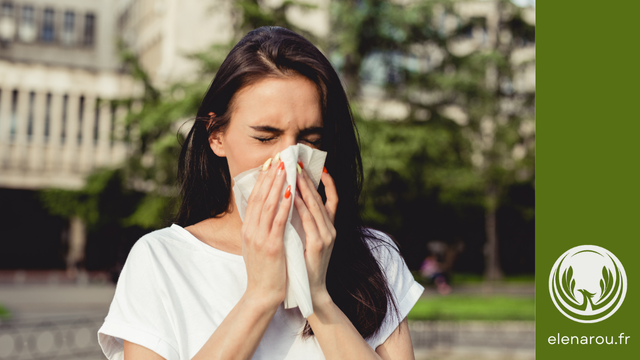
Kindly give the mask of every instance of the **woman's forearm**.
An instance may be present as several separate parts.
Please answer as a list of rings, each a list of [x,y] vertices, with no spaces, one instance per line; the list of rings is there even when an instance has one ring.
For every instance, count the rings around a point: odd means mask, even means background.
[[[277,310],[277,305],[273,305],[274,302],[257,296],[252,296],[246,293],[245,294],[223,321],[192,360],[231,359],[250,359],[255,352],[270,322]]]
[[[322,350],[327,360],[348,359],[374,359],[378,360],[382,359],[368,344],[363,338],[348,318],[331,299],[328,294],[313,303],[314,309],[314,313],[307,319]]]

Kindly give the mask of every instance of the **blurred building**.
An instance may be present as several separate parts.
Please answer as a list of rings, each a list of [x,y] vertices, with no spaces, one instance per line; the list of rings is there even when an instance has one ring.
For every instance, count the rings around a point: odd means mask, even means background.
[[[148,73],[155,85],[162,87],[176,82],[193,80],[198,73],[198,62],[189,58],[189,55],[202,51],[215,44],[226,44],[234,39],[236,28],[241,16],[236,3],[226,0],[119,0],[117,8],[117,25],[118,33],[129,49],[136,53],[144,70]],[[293,7],[286,13],[289,21],[321,38],[329,34],[329,0],[307,0],[303,2],[316,8],[302,12],[301,8]],[[269,6],[277,6],[283,3],[283,0],[262,1]]]
[[[116,120],[124,113],[112,106],[110,100],[129,96],[136,90],[132,79],[122,72],[119,64],[116,37],[116,3],[110,0],[53,0],[6,0],[0,2],[0,200],[4,216],[0,218],[0,222],[7,231],[0,233],[0,246],[11,251],[0,251],[6,258],[0,258],[0,267],[33,267],[36,259],[42,258],[40,264],[52,264],[44,258],[60,255],[45,243],[67,243],[67,264],[73,266],[82,259],[84,232],[82,222],[75,218],[70,224],[62,224],[33,214],[46,214],[33,199],[35,190],[51,187],[77,189],[84,185],[84,177],[93,169],[121,161],[125,155],[125,148],[116,135],[123,130],[121,122]]]

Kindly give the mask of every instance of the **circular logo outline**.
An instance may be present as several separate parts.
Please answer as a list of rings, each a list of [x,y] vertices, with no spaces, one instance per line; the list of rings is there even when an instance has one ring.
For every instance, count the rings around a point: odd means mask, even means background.
[[[581,245],[572,248],[563,253],[556,261],[552,267],[549,277],[549,288],[550,296],[556,308],[566,317],[574,321],[582,323],[594,323],[602,321],[613,315],[620,307],[624,301],[627,290],[627,279],[625,270],[622,264],[614,254],[605,248],[595,245]],[[560,273],[561,268],[564,261],[582,252],[593,252],[611,260],[614,266],[614,270],[603,266],[603,277],[600,287],[609,291],[604,295],[608,295],[605,303],[598,306],[604,310],[589,314],[578,314],[570,309],[576,308],[577,301],[573,293],[575,282],[572,278],[573,270],[571,266],[564,273]],[[587,299],[592,307],[593,312],[593,304],[590,297],[594,295],[582,288],[578,292],[582,292],[584,309],[577,309],[585,311]],[[576,300],[575,304],[572,300]]]

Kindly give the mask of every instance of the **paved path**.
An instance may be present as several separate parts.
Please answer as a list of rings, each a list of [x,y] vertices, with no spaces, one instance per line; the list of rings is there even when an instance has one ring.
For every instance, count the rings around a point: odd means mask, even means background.
[[[533,337],[533,323],[490,325],[491,329],[481,323],[472,324],[431,322],[423,325],[412,325],[412,336],[417,346],[415,350],[416,360],[534,360]],[[30,283],[14,285],[15,284],[0,284],[0,302],[12,311],[14,321],[37,323],[47,319],[80,318],[93,318],[99,327],[102,318],[106,315],[116,287],[109,284],[98,285],[94,284],[78,285],[68,283],[48,284],[36,284]],[[493,339],[501,339],[508,333],[512,334],[520,331],[523,337],[517,339],[518,346],[497,346],[502,340],[488,341],[478,338],[484,336]],[[532,287],[492,289],[492,293],[506,294],[531,296]],[[474,287],[454,287],[454,293],[471,293]],[[94,356],[81,360],[98,360]],[[422,340],[416,342],[420,336],[424,336]],[[424,296],[431,296],[428,290]],[[433,341],[434,335],[437,341]]]
[[[79,286],[70,284],[56,285],[44,285],[26,284],[24,285],[0,285],[0,303],[4,304],[12,313],[15,320],[19,320],[79,314],[96,315],[106,315],[116,287],[112,285],[93,285]]]

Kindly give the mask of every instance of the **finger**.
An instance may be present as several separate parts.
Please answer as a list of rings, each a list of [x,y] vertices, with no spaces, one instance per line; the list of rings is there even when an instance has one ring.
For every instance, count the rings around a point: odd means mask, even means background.
[[[318,229],[323,236],[330,234],[328,227],[333,225],[331,224],[321,199],[315,187],[304,170],[298,176],[298,189],[299,189],[305,204],[307,208],[313,216]]]
[[[338,202],[338,196],[337,191],[334,180],[327,172],[323,171],[321,176],[321,180],[325,188],[325,192],[327,200],[325,204],[325,208],[330,219],[332,223],[335,223],[335,215],[337,210]]]
[[[257,194],[265,177],[268,172],[262,169],[259,174],[257,179],[247,201],[247,207],[245,213],[245,217],[244,222],[250,221],[252,212],[253,205],[253,201]],[[264,169],[269,159],[261,166]]]
[[[305,232],[307,240],[308,239],[312,238],[319,239],[319,233],[317,225],[313,215],[312,215],[298,191],[296,191],[296,195],[294,200],[294,204],[302,221],[303,228]]]
[[[248,213],[251,220],[259,223],[261,216],[263,207],[266,200],[268,196],[276,176],[277,171],[277,167],[270,163],[270,167],[266,171],[263,181],[259,184],[254,185],[252,192],[256,192],[254,197],[251,203],[251,210],[247,209],[247,213]]]
[[[290,191],[288,195],[285,191],[284,197],[280,203],[277,213],[273,221],[273,225],[271,229],[271,233],[278,239],[283,239],[286,225],[288,218],[289,213],[292,203],[292,197]]]
[[[253,189],[249,197],[248,202],[251,202],[257,192],[256,188],[257,189],[259,189],[261,184],[264,180],[268,171],[265,170],[269,170],[272,164],[271,158],[269,158],[261,165],[259,166],[263,169],[259,172],[259,174]],[[269,166],[265,167],[266,166],[268,162]]]
[[[325,205],[322,198],[318,192],[316,187],[306,171],[303,171],[303,176],[305,179],[308,186],[312,191],[314,200],[315,200],[321,210],[321,212],[326,223],[327,228],[333,227],[333,218],[331,218],[327,212]]]
[[[275,217],[278,210],[278,206],[286,178],[286,171],[284,168],[284,163],[280,162],[277,167],[275,178],[267,198],[262,208],[260,222],[261,233],[266,234],[270,232]]]

